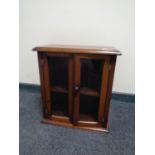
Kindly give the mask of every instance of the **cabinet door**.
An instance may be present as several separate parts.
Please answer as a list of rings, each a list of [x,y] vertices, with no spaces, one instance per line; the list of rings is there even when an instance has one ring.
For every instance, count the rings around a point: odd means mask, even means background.
[[[58,119],[62,119],[71,118],[72,116],[72,70],[72,60],[73,62],[71,55],[63,54],[50,54],[46,53],[45,55],[44,53],[44,60],[43,69],[44,77],[43,81],[44,81],[45,94],[47,109],[50,114],[51,119],[54,118]]]
[[[108,56],[78,55],[76,55],[74,61],[75,59],[75,71],[74,92],[74,121],[75,125],[84,126],[101,126],[104,122],[104,114],[106,98],[107,89],[108,77],[109,73],[110,57]]]

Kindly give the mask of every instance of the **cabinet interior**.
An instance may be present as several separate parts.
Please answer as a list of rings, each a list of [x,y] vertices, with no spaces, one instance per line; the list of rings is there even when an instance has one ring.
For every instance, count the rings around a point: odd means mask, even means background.
[[[99,99],[100,93],[100,87],[101,83],[102,71],[103,60],[84,59],[80,59],[80,70],[81,74],[80,81],[80,87],[79,94],[80,92],[79,107],[79,121],[94,121],[96,122],[98,118]],[[52,115],[62,116],[69,117],[69,111],[68,113],[69,105],[68,94],[69,94],[68,90],[69,80],[70,80],[68,75],[69,69],[69,64],[68,62],[69,58],[65,57],[53,56],[49,56],[48,59],[49,68],[51,95],[51,99]]]

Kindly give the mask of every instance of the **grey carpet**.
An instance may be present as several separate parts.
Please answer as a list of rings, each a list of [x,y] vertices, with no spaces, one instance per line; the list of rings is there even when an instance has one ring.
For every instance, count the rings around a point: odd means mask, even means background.
[[[110,133],[106,134],[91,132],[84,131],[55,126],[42,124],[40,122],[42,118],[41,103],[41,97],[39,91],[28,91],[24,89],[20,89],[19,95],[20,115],[20,155],[134,155],[135,153],[135,142],[134,144],[135,138],[135,111],[134,113],[135,104],[128,102],[122,102],[115,100],[111,100],[110,123]]]

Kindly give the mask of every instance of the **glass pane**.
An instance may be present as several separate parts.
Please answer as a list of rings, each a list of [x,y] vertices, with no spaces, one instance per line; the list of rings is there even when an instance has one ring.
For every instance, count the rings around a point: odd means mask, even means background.
[[[52,109],[52,113],[53,115],[64,116],[68,116],[68,95],[63,93],[54,93],[54,91],[51,95]]]
[[[99,98],[100,97],[94,97],[90,96],[80,95],[80,102],[79,115],[79,119],[82,121],[97,121],[98,114]]]
[[[81,59],[81,87],[85,87],[90,88],[95,90],[100,91],[101,80],[102,72],[102,68],[103,60],[93,60]]]
[[[59,86],[63,87],[67,89],[68,87],[68,59],[63,57],[59,57],[53,56],[54,57],[50,57],[48,58],[49,64],[50,78],[50,82],[52,86],[52,87]]]

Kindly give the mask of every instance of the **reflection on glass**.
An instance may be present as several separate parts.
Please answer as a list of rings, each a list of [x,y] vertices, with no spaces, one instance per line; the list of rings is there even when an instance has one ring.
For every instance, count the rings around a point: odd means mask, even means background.
[[[50,79],[51,85],[54,86],[59,86],[67,88],[68,86],[68,59],[63,57],[58,57],[52,56],[54,57],[49,57],[48,59],[49,63]]]
[[[103,60],[93,60],[81,59],[81,87],[87,87],[95,90],[100,91],[101,80],[102,72],[102,68]]]

